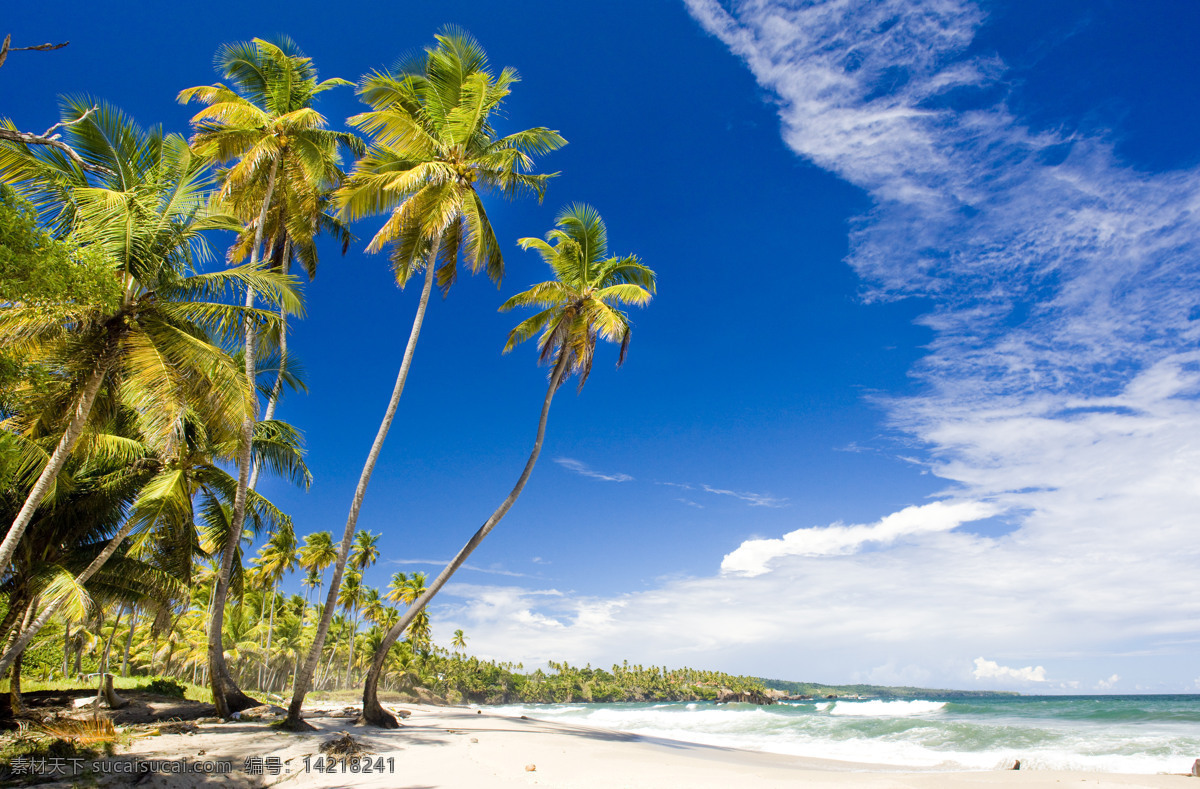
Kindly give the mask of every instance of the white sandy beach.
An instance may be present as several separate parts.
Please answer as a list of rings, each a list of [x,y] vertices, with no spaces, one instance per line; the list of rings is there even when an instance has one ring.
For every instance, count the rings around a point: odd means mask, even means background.
[[[229,761],[233,768],[225,775],[186,775],[156,773],[138,777],[112,771],[96,776],[99,786],[137,785],[143,787],[251,786],[324,787],[381,787],[413,789],[478,789],[482,787],[540,786],[567,789],[662,789],[666,788],[838,786],[849,787],[957,787],[990,786],[1059,787],[1072,784],[1090,787],[1188,787],[1199,783],[1183,775],[1126,775],[1059,771],[921,772],[901,771],[882,765],[851,764],[737,750],[646,737],[531,718],[509,717],[474,709],[402,705],[413,714],[399,731],[354,726],[354,719],[321,714],[315,708],[307,720],[320,731],[304,735],[281,732],[260,721],[205,724],[193,734],[165,734],[140,738],[110,762],[160,759],[194,764],[215,760]],[[321,743],[343,731],[349,732],[383,764],[383,772],[314,771]],[[262,776],[246,772],[246,759],[265,764]],[[268,774],[275,759],[282,769],[278,775]],[[77,786],[77,781],[61,781],[56,786]],[[1181,774],[1191,766],[1180,764]]]

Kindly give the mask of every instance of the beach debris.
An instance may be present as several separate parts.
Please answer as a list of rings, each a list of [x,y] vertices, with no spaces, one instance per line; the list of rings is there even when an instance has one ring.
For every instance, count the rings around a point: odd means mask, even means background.
[[[478,738],[473,737],[469,739],[471,743],[477,743],[479,742]],[[1198,763],[1200,763],[1200,760],[1197,760]]]
[[[200,728],[195,722],[187,721],[174,721],[161,724],[157,729],[163,734],[192,734]]]
[[[113,686],[113,675],[105,672],[101,686],[98,692],[98,698],[103,698],[106,706],[111,709],[119,709],[129,705],[130,701],[116,693]]]
[[[527,764],[524,769],[528,772],[533,772],[537,770],[536,765],[531,763],[532,764]]]
[[[407,710],[395,710],[394,713],[398,718],[402,719],[406,719],[412,716],[411,711]]]
[[[347,731],[341,731],[338,735],[327,740],[320,745],[320,752],[327,756],[350,756],[369,753],[368,749],[355,740]]]

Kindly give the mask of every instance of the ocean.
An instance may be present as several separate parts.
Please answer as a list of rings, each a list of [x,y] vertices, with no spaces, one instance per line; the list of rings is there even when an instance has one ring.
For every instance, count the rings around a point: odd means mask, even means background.
[[[500,714],[520,715],[709,745],[895,767],[946,770],[989,770],[1009,768],[1019,758],[1022,770],[1057,769],[1151,774],[1164,772],[1187,773],[1200,753],[1200,695],[1032,696],[934,700],[821,700],[786,702],[762,707],[749,704],[665,703],[509,705],[489,709]]]

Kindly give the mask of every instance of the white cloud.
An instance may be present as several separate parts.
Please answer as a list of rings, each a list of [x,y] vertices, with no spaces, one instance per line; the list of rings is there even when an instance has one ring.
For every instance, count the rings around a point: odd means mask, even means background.
[[[965,522],[979,520],[997,514],[994,505],[978,502],[940,502],[910,507],[888,516],[873,524],[848,526],[837,524],[821,528],[800,529],[787,533],[780,539],[762,539],[745,541],[734,551],[724,557],[721,566],[723,572],[755,576],[767,572],[770,561],[785,556],[813,556],[849,554],[856,552],[868,543],[889,544],[907,536],[951,530]]]
[[[1004,86],[1006,64],[968,54],[984,13],[964,0],[777,3],[745,0],[728,11],[714,0],[686,0],[694,17],[744,61],[761,85],[776,97],[785,139],[796,153],[866,191],[873,207],[853,222],[848,260],[877,300],[919,295],[932,307],[921,320],[935,335],[913,373],[924,386],[921,397],[881,399],[891,421],[925,449],[914,460],[947,482],[944,501],[901,509],[871,524],[802,529],[732,547],[719,573],[682,578],[614,597],[542,596],[535,589],[509,590],[502,607],[489,587],[461,587],[443,615],[497,655],[515,658],[687,663],[763,675],[838,681],[899,665],[950,687],[984,680],[1045,683],[1044,667],[1010,668],[975,656],[1023,654],[1068,676],[1107,675],[1112,655],[1131,654],[1121,669],[1126,683],[1184,690],[1193,681],[1200,624],[1200,541],[1195,540],[1195,514],[1200,507],[1200,338],[1200,238],[1200,169],[1148,174],[1118,161],[1109,140],[1033,132],[1002,102],[954,111],[944,97]],[[988,506],[1012,519],[1013,532],[992,539],[956,527],[977,516]],[[560,628],[500,616],[521,610],[551,618]],[[711,486],[679,487],[754,501],[751,495]]]
[[[1111,690],[1116,684],[1120,680],[1120,676],[1114,672],[1108,679],[1101,679],[1097,684],[1097,688],[1103,690]]]
[[[607,481],[616,482],[625,482],[632,481],[634,478],[628,474],[620,473],[607,474],[595,471],[582,462],[574,459],[562,457],[564,458],[555,458],[554,462],[569,470],[586,477]]]
[[[988,679],[1011,680],[1022,682],[1033,682],[1040,683],[1046,681],[1045,670],[1042,666],[1033,667],[1015,668],[1000,665],[996,662],[987,660],[982,657],[977,657],[974,662],[975,668],[972,673],[976,679]]]

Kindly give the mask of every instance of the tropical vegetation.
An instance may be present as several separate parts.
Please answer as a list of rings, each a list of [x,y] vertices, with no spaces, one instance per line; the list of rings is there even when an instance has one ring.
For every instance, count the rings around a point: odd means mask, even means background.
[[[314,63],[287,37],[227,44],[216,55],[221,82],[180,90],[178,101],[199,103],[188,136],[145,126],[99,98],[65,97],[60,121],[43,135],[27,134],[0,117],[0,522],[0,675],[8,673],[12,711],[20,714],[22,678],[80,680],[97,673],[149,676],[206,688],[220,716],[290,694],[287,725],[302,729],[301,707],[307,692],[362,686],[365,718],[382,726],[394,723],[378,704],[378,689],[429,692],[472,702],[708,698],[720,688],[757,688],[743,678],[655,667],[573,668],[564,663],[530,673],[465,655],[468,636],[458,629],[448,651],[434,643],[428,603],[514,504],[535,468],[555,392],[573,375],[582,391],[600,339],[617,343],[623,363],[632,331],[622,305],[646,305],[655,290],[655,274],[634,256],[609,256],[606,224],[584,203],[564,209],[547,237],[520,239],[551,268],[552,278],[507,299],[499,309],[536,308],[509,333],[506,352],[537,335],[540,362],[551,368],[532,450],[514,488],[448,567],[430,581],[421,573],[395,573],[385,589],[370,584],[382,537],[357,527],[358,514],[406,382],[434,284],[446,295],[462,267],[502,285],[506,263],[485,202],[493,198],[543,197],[554,174],[537,172],[537,160],[567,143],[558,132],[542,126],[504,134],[495,127],[519,77],[513,68],[493,69],[482,46],[463,30],[445,27],[415,58],[361,77],[356,92],[369,109],[346,120],[355,132],[334,131],[315,105],[323,92],[354,83],[319,77]],[[421,275],[421,291],[392,395],[367,457],[342,532],[297,533],[292,518],[256,490],[262,472],[305,487],[311,483],[300,428],[276,416],[285,392],[304,390],[288,324],[304,316],[302,286],[292,269],[315,274],[320,233],[351,247],[351,224],[382,217],[364,250],[387,253],[399,287]]]

